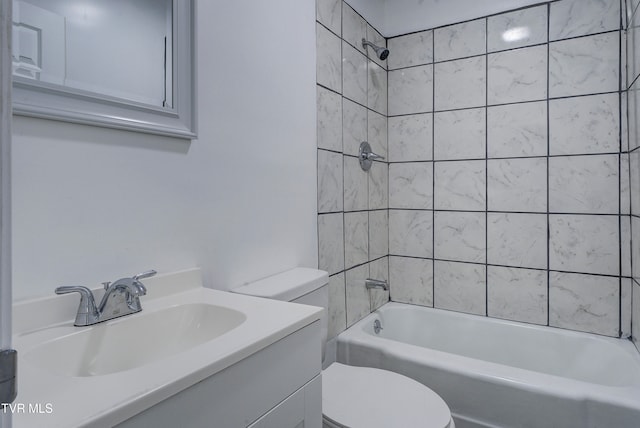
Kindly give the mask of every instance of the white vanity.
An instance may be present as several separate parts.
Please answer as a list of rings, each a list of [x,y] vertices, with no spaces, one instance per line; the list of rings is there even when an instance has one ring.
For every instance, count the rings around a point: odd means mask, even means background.
[[[76,295],[53,296],[14,304],[14,344],[19,353],[17,403],[24,404],[25,412],[14,412],[13,428],[58,427],[209,427],[232,428],[237,427],[268,428],[321,427],[320,308],[257,298],[203,288],[199,269],[195,269],[146,279],[147,295],[141,298],[143,312],[85,327],[73,327],[79,299]]]

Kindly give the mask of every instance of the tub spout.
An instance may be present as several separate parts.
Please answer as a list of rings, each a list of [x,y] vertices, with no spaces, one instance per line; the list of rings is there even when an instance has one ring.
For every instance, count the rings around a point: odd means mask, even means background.
[[[379,280],[368,278],[365,281],[365,285],[366,289],[381,288],[386,291],[390,289],[386,280]]]

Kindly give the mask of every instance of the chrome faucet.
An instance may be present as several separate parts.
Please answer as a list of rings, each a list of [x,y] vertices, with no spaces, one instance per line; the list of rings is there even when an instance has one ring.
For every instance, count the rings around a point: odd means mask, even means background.
[[[81,297],[80,303],[74,324],[76,326],[88,326],[115,318],[135,313],[140,312],[142,309],[139,297],[146,295],[146,289],[139,279],[149,278],[157,273],[154,269],[136,275],[130,278],[122,278],[112,283],[108,282],[103,283],[105,292],[98,307],[96,305],[94,296],[89,288],[82,286],[65,286],[56,288],[55,294],[65,294],[75,292],[79,293]]]
[[[366,289],[380,288],[386,291],[390,289],[386,280],[379,280],[368,278],[365,281],[365,285]]]

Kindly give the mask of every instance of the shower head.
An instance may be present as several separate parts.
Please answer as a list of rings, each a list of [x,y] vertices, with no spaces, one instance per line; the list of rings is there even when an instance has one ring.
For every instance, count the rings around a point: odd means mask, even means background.
[[[382,47],[380,47],[370,42],[363,38],[362,41],[363,48],[365,48],[365,50],[367,46],[369,46],[373,49],[380,60],[384,60],[388,57],[389,53],[389,49]]]

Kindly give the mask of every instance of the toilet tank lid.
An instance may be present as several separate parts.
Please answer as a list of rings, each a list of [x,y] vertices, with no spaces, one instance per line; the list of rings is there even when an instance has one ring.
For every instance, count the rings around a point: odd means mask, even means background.
[[[328,272],[310,268],[299,267],[264,278],[233,289],[232,291],[237,293],[267,298],[284,301],[291,301],[316,290],[328,284]]]

